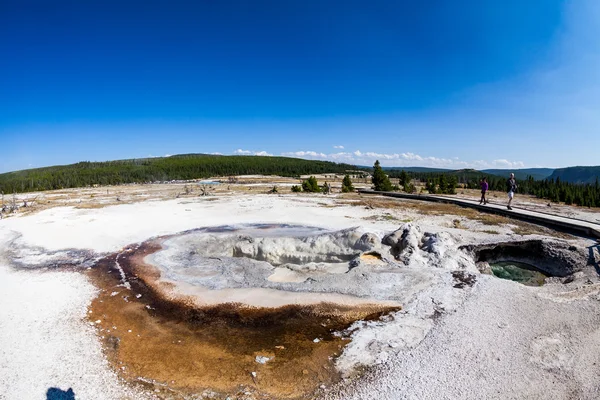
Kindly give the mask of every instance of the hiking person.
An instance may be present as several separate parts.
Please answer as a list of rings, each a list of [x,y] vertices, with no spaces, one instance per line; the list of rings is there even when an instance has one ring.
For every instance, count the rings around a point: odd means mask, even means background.
[[[507,206],[508,210],[512,210],[511,203],[513,199],[514,195],[515,192],[518,186],[517,186],[515,178],[514,173],[510,173],[510,177],[507,181],[507,185],[508,195],[509,200]]]
[[[483,177],[480,183],[481,187],[481,198],[479,203],[481,206],[482,202],[484,205],[488,203],[488,202],[485,196],[486,196],[486,193],[489,187],[489,185],[487,181],[487,177]]]

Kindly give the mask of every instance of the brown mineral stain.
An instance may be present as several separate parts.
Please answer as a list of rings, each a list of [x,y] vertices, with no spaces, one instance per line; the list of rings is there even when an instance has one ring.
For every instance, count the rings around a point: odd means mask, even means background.
[[[125,380],[167,393],[169,398],[183,398],[208,389],[218,393],[218,399],[250,391],[256,399],[309,399],[321,384],[329,384],[340,378],[333,367],[333,358],[339,354],[347,342],[331,334],[347,327],[358,319],[374,319],[384,314],[399,309],[379,305],[343,306],[334,304],[294,305],[276,308],[256,308],[233,303],[200,308],[187,298],[165,298],[157,283],[160,276],[158,270],[142,263],[145,256],[160,249],[160,242],[149,242],[103,259],[88,273],[101,291],[90,307],[89,321],[102,321],[96,324],[109,360]],[[121,275],[115,264],[116,258],[124,271],[132,289],[122,286]],[[264,364],[256,363],[256,355],[271,358]]]

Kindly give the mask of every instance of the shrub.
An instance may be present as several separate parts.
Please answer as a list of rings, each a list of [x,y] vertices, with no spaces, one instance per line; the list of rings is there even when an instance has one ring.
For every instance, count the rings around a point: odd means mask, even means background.
[[[349,175],[345,175],[342,182],[342,192],[344,193],[353,192],[354,190],[354,188],[351,180]]]
[[[306,180],[302,183],[302,190],[306,192],[313,192],[317,193],[321,191],[321,188],[320,188],[316,179],[313,175]]]

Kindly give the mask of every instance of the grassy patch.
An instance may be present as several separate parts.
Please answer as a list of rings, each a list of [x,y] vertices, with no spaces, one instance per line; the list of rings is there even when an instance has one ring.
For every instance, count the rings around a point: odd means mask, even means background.
[[[399,219],[389,213],[385,213],[381,215],[375,215],[364,217],[361,219],[372,221],[399,221]]]
[[[117,204],[116,202],[107,202],[105,203],[86,203],[78,204],[73,207],[76,209],[98,209],[103,208]]]
[[[324,202],[318,202],[317,205],[321,207],[328,208],[335,208],[340,206],[336,204],[322,203]]]
[[[494,230],[482,230],[481,232],[485,233],[490,234],[498,235],[499,233],[498,231]]]
[[[510,224],[517,225],[512,229],[513,233],[524,236],[529,235],[541,235],[550,236],[558,238],[570,240],[575,239],[573,235],[555,230],[542,226],[520,221],[514,221]]]

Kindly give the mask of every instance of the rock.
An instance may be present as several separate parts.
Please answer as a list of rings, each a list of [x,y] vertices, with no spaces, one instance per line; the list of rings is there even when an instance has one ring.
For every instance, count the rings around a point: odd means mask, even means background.
[[[391,233],[384,236],[382,240],[382,244],[389,246],[393,248],[396,248],[401,241],[404,233],[407,228],[405,228],[406,226],[404,227],[399,229]]]
[[[357,251],[355,247],[358,243],[362,246],[369,246],[369,242],[375,239],[367,235],[362,242],[359,232],[355,227],[334,232],[329,232],[303,237],[277,237],[273,236],[252,238],[244,237],[219,237],[218,241],[209,235],[204,235],[199,238],[202,242],[197,243],[203,247],[206,241],[211,246],[205,247],[203,254],[207,256],[228,256],[228,249],[230,249],[234,257],[243,257],[261,261],[265,261],[275,266],[290,264],[304,265],[310,263],[331,263],[346,262],[356,255]]]
[[[349,269],[352,269],[357,267],[360,266],[361,260],[360,261],[360,256],[353,258],[349,263]]]
[[[421,234],[418,228],[410,223],[406,223],[403,227],[392,233],[387,235],[382,239],[382,243],[391,247],[391,253],[396,259],[402,261],[405,265],[409,264],[411,255],[418,250],[421,239]]]
[[[454,288],[463,288],[466,286],[471,287],[475,284],[476,280],[476,276],[465,271],[452,271],[452,275],[455,281]]]
[[[450,234],[446,232],[434,233],[429,233],[427,232],[423,234],[421,241],[420,249],[436,256],[440,258],[444,257],[447,249],[455,247],[455,243]]]
[[[380,240],[375,234],[371,233],[366,233],[361,236],[359,240],[355,243],[354,248],[363,251],[369,251],[379,246]]]
[[[254,361],[260,364],[265,364],[273,358],[273,357],[260,356],[256,356]]]
[[[480,273],[485,274],[491,275],[493,274],[491,268],[491,267],[488,262],[479,262],[475,264]]]

